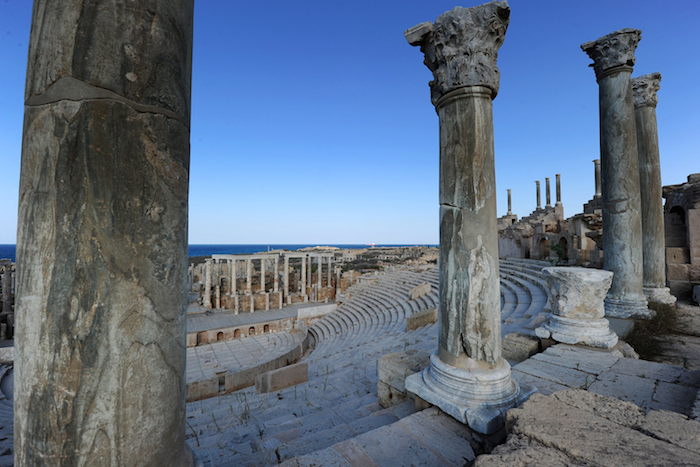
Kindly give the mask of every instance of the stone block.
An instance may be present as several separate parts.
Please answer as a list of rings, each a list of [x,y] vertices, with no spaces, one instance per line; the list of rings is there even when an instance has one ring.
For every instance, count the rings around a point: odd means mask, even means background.
[[[377,362],[378,383],[377,392],[378,390],[379,404],[383,407],[389,407],[405,400],[406,396],[406,390],[404,384],[406,377],[421,370],[429,365],[429,353],[415,350],[411,350],[401,353],[394,353],[383,356]]]
[[[437,322],[438,317],[437,308],[433,308],[421,312],[415,313],[409,316],[406,321],[406,331],[414,330]]]
[[[667,280],[672,281],[690,281],[689,265],[685,264],[667,264]]]
[[[672,295],[676,297],[680,300],[686,300],[692,298],[692,294],[693,284],[688,281],[680,281],[668,280],[668,286]]]
[[[523,334],[515,333],[510,333],[503,338],[502,345],[502,349],[503,357],[510,361],[521,362],[525,360],[539,351],[539,339],[534,338]]]
[[[412,288],[409,292],[409,300],[415,300],[431,292],[432,289],[429,283],[426,282]]]
[[[689,280],[694,283],[700,283],[700,264],[693,264],[688,267]]]
[[[684,247],[668,247],[665,249],[666,257],[666,264],[685,264],[690,263],[690,258],[689,249]]]
[[[263,393],[275,391],[302,383],[308,381],[308,364],[303,362],[275,370],[269,371],[258,376],[255,382],[257,393]]]

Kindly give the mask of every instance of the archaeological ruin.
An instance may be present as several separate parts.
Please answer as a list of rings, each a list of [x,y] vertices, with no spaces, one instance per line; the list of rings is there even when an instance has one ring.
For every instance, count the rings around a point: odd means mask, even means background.
[[[575,214],[565,217],[560,172],[535,181],[534,211],[521,217],[512,210],[514,190],[497,185],[494,115],[501,79],[499,54],[511,22],[511,7],[504,1],[454,8],[406,30],[403,36],[432,75],[428,88],[439,126],[439,154],[430,155],[439,165],[439,245],[351,248],[323,246],[189,257],[188,247],[193,1],[104,3],[34,1],[26,85],[16,262],[0,258],[0,465],[319,466],[471,465],[482,466],[569,465],[698,465],[700,442],[700,173],[691,173],[686,182],[662,187],[663,148],[659,144],[656,107],[663,104],[660,72],[632,77],[642,31],[622,28],[571,50],[571,54],[591,62],[599,93],[600,155],[592,154],[591,199]],[[498,218],[496,198],[507,195],[507,214]]]

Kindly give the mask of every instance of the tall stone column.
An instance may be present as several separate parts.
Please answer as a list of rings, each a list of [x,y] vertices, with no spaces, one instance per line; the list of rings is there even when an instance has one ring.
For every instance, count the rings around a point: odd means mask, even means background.
[[[312,257],[308,255],[307,277],[307,282],[309,286],[312,286]]]
[[[246,294],[251,295],[252,293],[252,283],[253,269],[252,260],[250,259],[246,259]]]
[[[15,466],[54,465],[191,465],[191,454],[185,443],[185,311],[186,307],[190,97],[193,0],[158,2],[98,3],[69,0],[57,2],[38,1],[34,3],[26,84],[17,247],[17,315],[14,405]]]
[[[289,256],[285,253],[284,260],[283,282],[283,286],[284,298],[289,302]]]
[[[2,275],[2,300],[3,308],[2,306],[3,313],[10,313],[12,310],[12,274],[11,267],[8,265],[5,269]]]
[[[265,294],[266,290],[266,279],[265,277],[266,273],[265,258],[261,258],[260,260],[261,270],[261,281],[260,292]]]
[[[276,255],[274,261],[274,272],[273,287],[273,291],[276,293],[280,292],[279,291],[279,255]]]
[[[323,264],[322,260],[322,256],[319,255],[317,258],[317,286],[319,290],[322,286],[322,264]]]
[[[600,159],[593,160],[594,166],[595,190],[594,199],[600,198],[602,197],[601,164]]]
[[[507,215],[512,215],[512,206],[511,189],[507,189]]]
[[[660,87],[661,73],[653,73],[632,79],[632,85],[635,109],[640,179],[643,250],[643,289],[648,301],[673,305],[677,299],[670,294],[670,289],[666,287],[665,258],[665,242],[658,134],[656,114],[657,92]]]
[[[633,98],[630,77],[635,59],[634,52],[641,37],[641,32],[633,29],[622,29],[580,46],[594,62],[593,66],[599,86],[601,160],[602,164],[602,184],[604,269],[614,272],[612,284],[605,301],[606,316],[622,318],[651,316],[642,288],[642,251],[641,210],[637,140]]]
[[[492,101],[498,91],[499,73],[496,63],[498,49],[503,42],[509,18],[509,8],[506,2],[494,2],[472,8],[458,7],[443,14],[433,23],[421,23],[404,34],[411,45],[420,46],[425,56],[424,62],[433,73],[434,80],[430,82],[432,99],[440,121],[440,332],[437,352],[431,355],[430,366],[420,373],[407,377],[405,387],[411,392],[482,433],[490,433],[502,426],[504,412],[519,401],[521,393],[519,386],[511,377],[510,366],[501,354],[500,299],[494,157]]]
[[[549,208],[553,207],[551,205],[551,192],[550,181],[549,177],[545,177],[546,191],[546,205],[545,207]]]
[[[536,187],[536,210],[541,210],[541,200],[540,181],[538,180],[535,181]]]
[[[306,265],[306,258],[302,256],[301,261],[301,289],[300,291],[303,296],[307,296],[307,291],[306,270],[307,270]]]
[[[560,174],[555,174],[556,184],[556,200],[555,205],[560,205],[562,204],[561,197],[561,179]]]
[[[329,256],[328,261],[327,280],[327,287],[331,287],[332,285],[332,270],[333,258]]]
[[[205,281],[204,286],[202,306],[206,308],[212,308],[211,295],[211,282],[212,276],[211,265],[212,259],[205,259]]]
[[[235,259],[231,259],[233,260],[230,260],[230,268],[231,280],[230,293],[232,297],[237,295],[237,262]]]

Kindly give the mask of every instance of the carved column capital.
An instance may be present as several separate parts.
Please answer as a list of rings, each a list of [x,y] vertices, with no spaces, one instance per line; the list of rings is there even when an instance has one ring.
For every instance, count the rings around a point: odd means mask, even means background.
[[[634,53],[641,38],[641,30],[625,28],[611,33],[593,41],[588,42],[581,45],[581,49],[595,62],[589,66],[594,68],[597,80],[621,68],[628,68],[630,72],[635,63],[635,58]]]
[[[658,101],[657,98],[657,93],[660,88],[661,74],[657,72],[644,75],[631,79],[635,107],[642,107],[647,106],[656,107]]]
[[[425,57],[424,63],[433,73],[434,79],[430,82],[432,103],[435,105],[442,96],[451,91],[466,86],[483,86],[491,89],[491,97],[495,98],[498,91],[500,75],[497,65],[497,57],[498,51],[504,40],[509,21],[510,9],[506,1],[495,1],[480,6],[469,8],[457,7],[440,15],[434,23],[424,22],[406,31],[404,36],[411,45],[420,47]]]

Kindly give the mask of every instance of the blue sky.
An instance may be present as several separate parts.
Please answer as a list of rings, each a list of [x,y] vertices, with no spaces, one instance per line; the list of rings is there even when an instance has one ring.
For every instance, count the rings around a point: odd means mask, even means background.
[[[428,96],[430,75],[417,48],[410,47],[402,36],[404,30],[457,5],[472,6],[482,2],[456,3],[438,0],[273,1],[269,2],[197,0],[195,15],[191,142],[190,243],[436,243],[438,239],[438,121]],[[663,184],[682,183],[689,173],[700,172],[700,105],[697,25],[700,19],[699,1],[603,0],[570,1],[512,0],[510,26],[499,56],[502,86],[494,104],[496,163],[499,215],[506,213],[506,188],[512,188],[514,213],[526,216],[535,206],[534,180],[561,173],[566,216],[577,213],[593,193],[593,160],[599,153],[597,87],[589,61],[578,45],[623,27],[642,29],[634,75],[658,71],[663,74],[658,110]],[[0,79],[0,243],[14,243],[22,124],[24,83],[31,8],[30,0],[0,0],[0,61],[4,70]]]

